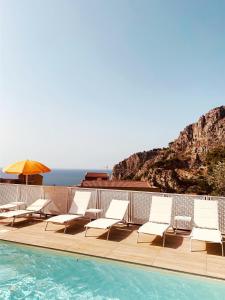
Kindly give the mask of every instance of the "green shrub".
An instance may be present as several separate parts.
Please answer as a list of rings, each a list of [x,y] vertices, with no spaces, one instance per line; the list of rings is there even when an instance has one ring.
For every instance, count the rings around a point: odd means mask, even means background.
[[[212,192],[214,195],[218,195],[225,196],[225,159],[224,161],[220,161],[216,164],[214,166],[211,170],[207,178],[208,179],[208,183],[212,188]]]
[[[225,161],[225,148],[223,147],[219,147],[214,149],[213,150],[208,152],[206,156],[206,164],[208,167],[209,173],[214,167],[214,166],[218,164],[218,162],[222,162]]]

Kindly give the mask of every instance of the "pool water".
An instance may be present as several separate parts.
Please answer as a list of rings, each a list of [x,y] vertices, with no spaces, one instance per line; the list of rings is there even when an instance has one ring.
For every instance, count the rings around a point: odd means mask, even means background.
[[[150,268],[141,267],[110,261],[97,259],[84,256],[71,255],[49,250],[44,250],[37,248],[27,247],[9,243],[0,242],[0,299],[30,299],[34,300],[39,299],[61,299],[65,300],[70,299],[94,299],[98,300],[103,299],[155,299],[159,300],[171,299],[175,300],[182,299],[202,299],[206,300],[221,299],[225,299],[225,284],[221,281],[212,280],[176,273],[160,271]]]

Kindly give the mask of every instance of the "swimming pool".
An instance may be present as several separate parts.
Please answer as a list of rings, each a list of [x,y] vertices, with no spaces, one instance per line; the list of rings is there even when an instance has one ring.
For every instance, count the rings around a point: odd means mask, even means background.
[[[39,299],[61,299],[65,300],[70,299],[94,299],[98,300],[105,299],[155,299],[159,300],[171,299],[175,300],[182,299],[211,299],[224,299],[225,291],[225,284],[221,281],[211,280],[199,277],[189,276],[183,274],[166,272],[149,268],[140,267],[106,260],[102,260],[83,256],[71,255],[49,250],[44,250],[37,248],[27,247],[9,243],[0,242],[0,299],[30,299],[34,300]]]

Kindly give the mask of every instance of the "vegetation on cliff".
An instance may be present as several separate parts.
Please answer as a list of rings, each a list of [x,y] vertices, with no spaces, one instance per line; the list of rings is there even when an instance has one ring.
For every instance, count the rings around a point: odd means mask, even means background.
[[[225,196],[225,148],[220,147],[208,153],[206,158],[207,168],[207,181],[210,188],[210,192],[214,195],[221,195]]]

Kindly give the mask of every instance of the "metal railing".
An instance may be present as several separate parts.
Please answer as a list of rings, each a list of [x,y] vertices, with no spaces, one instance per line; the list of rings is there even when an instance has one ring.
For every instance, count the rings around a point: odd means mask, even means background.
[[[193,218],[194,206],[194,199],[217,200],[219,209],[219,225],[221,232],[225,234],[225,197],[201,196],[197,195],[177,194],[132,191],[100,189],[84,189],[92,192],[89,208],[101,208],[102,210],[99,217],[103,216],[111,200],[114,199],[129,200],[130,202],[129,208],[125,218],[129,223],[138,224],[142,224],[148,222],[152,198],[153,195],[157,195],[167,197],[173,197],[172,223],[175,215],[190,216]],[[54,186],[38,186],[0,183],[0,204],[4,204],[15,201],[22,201],[28,205],[32,203],[39,198],[51,199],[52,201],[50,205],[46,207],[44,213],[54,215],[67,213],[70,207],[74,194],[76,190],[81,190],[81,188],[76,187]],[[178,228],[186,229],[190,229],[190,224],[184,221],[179,221]]]

